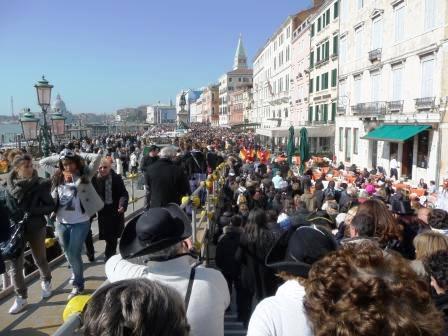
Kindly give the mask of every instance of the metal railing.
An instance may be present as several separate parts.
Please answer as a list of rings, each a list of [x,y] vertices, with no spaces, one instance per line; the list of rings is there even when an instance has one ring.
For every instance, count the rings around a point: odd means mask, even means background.
[[[399,100],[397,101],[388,101],[387,104],[387,111],[390,113],[401,113],[403,109],[404,100]]]
[[[386,107],[386,102],[380,101],[375,101],[377,102],[359,103],[351,107],[353,115],[367,115],[372,116],[385,115],[387,106]]]
[[[435,97],[422,97],[424,98],[419,98],[415,99],[415,106],[417,110],[431,110],[435,108]]]

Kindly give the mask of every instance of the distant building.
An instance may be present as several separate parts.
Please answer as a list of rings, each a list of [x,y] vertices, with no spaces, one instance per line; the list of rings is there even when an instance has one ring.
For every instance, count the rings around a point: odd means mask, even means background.
[[[150,124],[175,123],[177,114],[176,113],[176,107],[172,105],[157,104],[153,105],[147,105],[147,114],[146,123]]]
[[[239,36],[238,45],[235,53],[233,70],[226,73],[220,77],[219,82],[219,125],[229,125],[229,110],[228,106],[230,93],[242,87],[252,86],[253,78],[253,70],[248,68],[246,55],[241,36]]]
[[[247,87],[242,87],[230,92],[229,97],[229,101],[228,105],[229,109],[229,125],[243,124],[247,118],[247,111],[250,109],[252,101],[252,90],[251,85]]]
[[[116,115],[120,116],[122,121],[133,122],[144,122],[146,118],[147,114],[147,105],[143,105],[136,108],[131,107],[125,108],[120,109],[116,111]]]
[[[204,88],[202,95],[202,122],[209,123],[214,126],[219,126],[219,85],[210,85]]]
[[[62,99],[60,94],[57,94],[56,98],[51,107],[50,112],[50,113],[54,113],[59,112],[65,117],[66,117],[66,124],[70,124],[74,123],[76,119],[73,115],[67,108],[65,103]],[[43,116],[38,117],[42,120]],[[47,121],[49,120],[48,118]]]

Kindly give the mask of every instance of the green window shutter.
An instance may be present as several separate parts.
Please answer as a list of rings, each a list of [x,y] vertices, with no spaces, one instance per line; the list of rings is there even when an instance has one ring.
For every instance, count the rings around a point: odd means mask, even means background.
[[[313,114],[313,107],[311,106],[309,107],[308,116],[308,121],[311,122],[312,122]]]
[[[319,121],[319,105],[316,105],[315,108],[315,119],[313,120],[318,121]]]
[[[320,60],[320,52],[321,50],[320,45],[317,49],[316,54],[316,62],[319,62]]]
[[[336,1],[334,4],[334,19],[336,19],[338,17],[339,13],[339,1]]]
[[[332,103],[331,116],[331,120],[334,121],[335,121],[336,113],[336,102],[334,102]]]
[[[328,60],[329,58],[329,45],[330,47],[329,43],[331,42],[328,41],[325,43],[326,55],[325,59]]]
[[[318,18],[317,31],[320,32],[321,28],[321,17]]]
[[[328,120],[328,104],[324,104],[323,107],[323,118],[324,122],[327,122]]]
[[[313,79],[310,79],[309,86],[309,93],[313,93]]]
[[[333,38],[333,53],[334,55],[338,55],[338,44],[339,38],[338,40],[338,35],[335,35]]]
[[[310,67],[311,69],[314,65],[314,51],[310,53]]]
[[[319,90],[320,82],[320,78],[318,75],[316,78],[316,90],[314,91],[318,92]]]
[[[315,34],[315,26],[314,22],[311,26],[311,36],[312,38]]]
[[[337,69],[333,69],[332,72],[331,85],[332,87],[336,87],[337,83]]]
[[[330,8],[328,8],[326,12],[326,24],[328,25],[330,22]]]

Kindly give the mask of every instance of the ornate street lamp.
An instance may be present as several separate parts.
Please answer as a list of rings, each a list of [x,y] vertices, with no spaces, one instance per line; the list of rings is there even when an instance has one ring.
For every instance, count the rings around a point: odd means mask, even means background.
[[[19,120],[21,124],[23,136],[25,141],[33,141],[37,139],[38,139],[38,127],[39,119],[35,117],[35,115],[31,112],[29,108],[25,109],[24,108],[24,112],[22,115]]]
[[[51,131],[53,135],[55,137],[64,135],[65,131],[65,123],[66,117],[63,116],[59,109],[56,112],[51,115]]]
[[[38,103],[41,107],[43,115],[42,139],[43,141],[43,153],[45,157],[50,156],[50,145],[52,145],[52,141],[51,138],[50,133],[46,119],[46,114],[51,102],[51,91],[54,85],[50,85],[43,75],[42,80],[37,83],[34,87],[36,88]]]

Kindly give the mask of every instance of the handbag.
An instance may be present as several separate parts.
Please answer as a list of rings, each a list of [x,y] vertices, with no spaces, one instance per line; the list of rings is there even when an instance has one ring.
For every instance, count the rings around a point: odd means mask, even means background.
[[[25,246],[24,235],[24,224],[23,220],[18,222],[16,222],[11,219],[9,220],[10,230],[10,234],[11,232],[10,238],[5,241],[0,242],[0,253],[4,260],[11,260],[17,258],[23,251]]]
[[[7,226],[7,228],[1,228],[8,232],[7,238],[0,241],[0,253],[3,259],[8,260],[15,259],[23,252],[25,245],[24,233],[25,223],[29,219],[29,215],[23,212],[18,206],[13,197],[11,197],[7,191],[3,189],[4,190],[0,190],[0,205],[2,208],[2,213],[7,217],[4,222]]]

